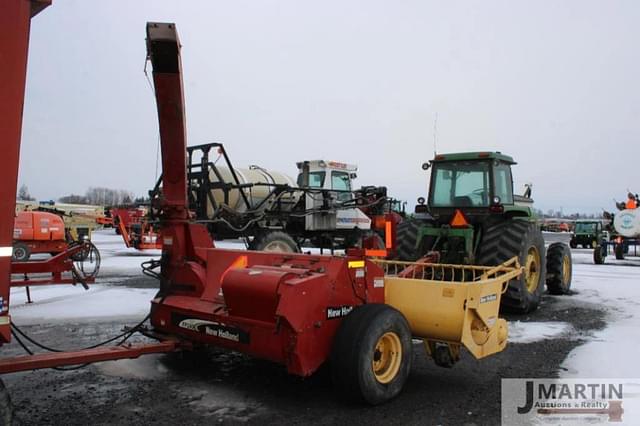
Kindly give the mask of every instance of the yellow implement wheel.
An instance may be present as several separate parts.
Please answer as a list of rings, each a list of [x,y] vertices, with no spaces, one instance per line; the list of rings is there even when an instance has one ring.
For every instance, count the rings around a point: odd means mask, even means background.
[[[571,260],[570,256],[564,255],[562,261],[562,269],[563,273],[562,275],[563,283],[565,286],[570,283],[572,274],[572,267]]]
[[[400,368],[402,357],[402,345],[400,339],[396,333],[392,332],[387,332],[381,336],[377,342],[374,350],[374,354],[372,362],[372,367],[376,380],[380,383],[385,384],[391,382],[396,376]]]
[[[399,394],[411,370],[412,352],[411,330],[405,316],[390,305],[367,303],[356,307],[342,320],[335,337],[330,358],[331,372],[334,383],[341,394],[347,399],[375,405],[388,401]]]
[[[535,293],[539,282],[541,270],[541,259],[538,250],[535,246],[531,246],[528,251],[525,263],[525,271],[524,269],[525,276],[526,286],[529,293]]]

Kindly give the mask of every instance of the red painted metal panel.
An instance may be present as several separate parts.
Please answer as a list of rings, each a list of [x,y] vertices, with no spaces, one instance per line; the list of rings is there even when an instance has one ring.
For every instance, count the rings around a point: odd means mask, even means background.
[[[188,214],[187,207],[186,158],[186,132],[180,49],[177,33],[173,24],[161,23],[147,23],[147,43],[149,56],[152,62],[162,153],[163,185],[162,183],[163,203],[172,219],[186,219]]]
[[[0,68],[2,72],[0,79],[0,92],[3,98],[0,104],[0,139],[2,146],[2,154],[0,158],[0,320],[0,344],[10,342],[10,331],[7,319],[8,314],[11,262],[11,251],[15,210],[15,204],[22,122],[30,24],[31,16],[46,6],[47,2],[32,2],[28,0],[4,0],[2,4],[2,11],[0,15]]]

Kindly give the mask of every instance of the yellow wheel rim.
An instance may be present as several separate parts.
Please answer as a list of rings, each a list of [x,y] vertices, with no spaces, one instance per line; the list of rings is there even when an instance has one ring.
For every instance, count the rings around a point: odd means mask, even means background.
[[[530,247],[527,254],[525,265],[525,279],[526,285],[528,292],[533,294],[537,289],[541,272],[540,268],[541,264],[540,259],[540,255],[536,247]]]
[[[391,382],[397,375],[400,368],[402,357],[402,346],[399,336],[393,332],[387,332],[380,337],[375,346],[372,364],[372,369],[375,377],[378,382],[384,384]]]
[[[571,262],[569,256],[564,255],[562,263],[563,283],[565,285],[568,283],[571,276]]]

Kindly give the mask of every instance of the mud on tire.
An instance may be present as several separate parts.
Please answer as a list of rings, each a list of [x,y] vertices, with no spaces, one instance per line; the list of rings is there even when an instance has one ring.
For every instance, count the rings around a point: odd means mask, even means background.
[[[478,252],[476,264],[493,266],[501,264],[514,256],[518,257],[520,264],[525,267],[524,273],[517,279],[510,281],[506,292],[502,297],[501,310],[508,312],[522,314],[535,310],[539,305],[544,288],[546,269],[544,240],[541,232],[536,224],[524,220],[512,219],[490,227],[485,230]],[[526,261],[529,256],[536,257],[537,252],[537,265]],[[529,278],[529,287],[527,284]]]

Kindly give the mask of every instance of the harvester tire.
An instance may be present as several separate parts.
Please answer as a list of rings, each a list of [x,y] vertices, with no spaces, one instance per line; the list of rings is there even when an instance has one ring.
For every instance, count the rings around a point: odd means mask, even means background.
[[[550,294],[559,295],[569,294],[572,280],[572,261],[570,248],[566,244],[560,243],[553,243],[547,248],[546,269],[546,280],[547,288]]]
[[[605,254],[602,252],[606,249],[599,245],[596,245],[593,254],[594,264],[600,265],[605,263]]]
[[[366,304],[356,307],[342,322],[335,337],[330,359],[332,379],[336,387],[346,398],[355,402],[377,405],[390,400],[400,393],[410,373],[412,360],[412,344],[410,328],[404,316],[397,310],[385,304]]]
[[[618,243],[620,244],[616,244],[614,248],[616,260],[624,260],[624,244],[622,243]]]
[[[13,424],[13,408],[8,390],[5,386],[2,380],[0,380],[0,424],[9,426]]]
[[[523,314],[531,312],[538,307],[544,290],[546,268],[545,255],[545,247],[542,234],[536,224],[523,220],[511,219],[488,228],[485,232],[478,250],[477,263],[481,265],[496,266],[517,255],[521,266],[525,267],[525,271],[516,279],[510,281],[501,301],[501,310],[512,313]]]
[[[261,251],[279,252],[292,253],[299,253],[301,252],[300,248],[293,238],[285,232],[279,231],[272,231],[255,237],[250,246],[250,250]]]
[[[418,232],[420,228],[420,221],[410,219],[406,219],[396,226],[396,252],[395,259],[403,261],[414,261],[421,257],[416,248],[416,245],[418,236]]]
[[[13,252],[12,259],[16,261],[21,262],[28,261],[30,257],[31,253],[29,248],[26,244],[18,242],[13,245]]]

